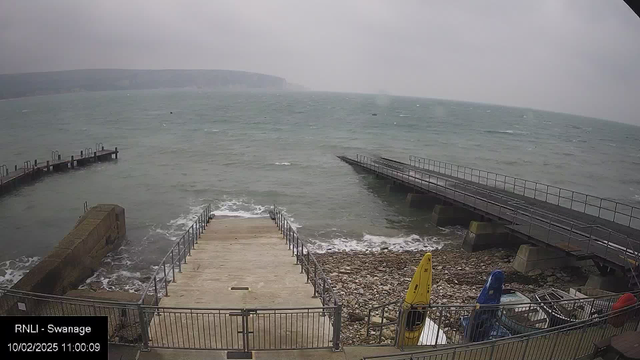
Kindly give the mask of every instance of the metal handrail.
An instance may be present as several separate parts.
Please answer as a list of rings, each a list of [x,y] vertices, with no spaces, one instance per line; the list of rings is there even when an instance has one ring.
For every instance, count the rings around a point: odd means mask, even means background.
[[[577,303],[583,303],[586,301],[608,301],[613,299],[617,299],[624,294],[629,293],[637,297],[640,297],[640,289],[632,291],[602,295],[571,299],[554,300],[544,301],[534,301],[519,303],[516,305],[521,306],[549,304],[556,305],[556,304]],[[434,304],[420,305],[420,308],[432,309],[445,308],[466,308],[470,309],[489,308],[494,309],[504,307],[513,307],[515,304],[474,304]],[[398,300],[389,302],[372,307],[371,310],[387,306],[396,305],[402,302],[402,298]]]
[[[154,298],[152,304],[158,306],[160,296],[158,282],[161,281],[160,291],[164,289],[164,296],[168,295],[168,283],[172,282],[176,282],[175,275],[176,266],[178,269],[178,273],[182,272],[182,263],[187,264],[187,256],[190,256],[192,249],[195,249],[195,245],[208,224],[212,213],[211,208],[211,204],[208,204],[198,217],[194,221],[191,225],[176,242],[162,259],[148,282],[143,289],[142,295],[138,303],[143,304],[153,285],[153,294]],[[162,274],[158,273],[162,270]],[[171,279],[167,278],[171,275]]]
[[[273,219],[276,225],[281,232],[289,249],[292,251],[292,255],[296,260],[296,265],[300,265],[300,274],[306,274],[306,282],[313,284],[313,297],[319,297],[323,306],[328,307],[335,307],[335,311],[327,313],[329,317],[333,322],[333,350],[339,350],[341,346],[341,328],[342,306],[332,287],[330,279],[325,275],[323,270],[311,252],[307,244],[299,236],[296,230],[291,224],[281,209],[274,205],[273,212]]]
[[[571,223],[571,229],[599,228],[603,231],[613,234],[622,239],[626,239],[627,243],[627,249],[633,249],[632,257],[630,262],[628,250],[624,252],[624,257],[628,264],[634,282],[640,289],[640,283],[634,270],[635,265],[640,264],[640,251],[638,251],[632,246],[631,241],[636,242],[640,247],[640,242],[631,239],[626,235],[610,230],[599,224],[585,224],[578,222],[570,218],[547,211],[539,209],[534,206],[527,205],[520,200],[509,196],[467,183],[463,183],[465,188],[470,188],[476,191],[488,194],[493,197],[496,197],[507,200],[513,200],[509,203],[516,206],[521,210],[526,210],[558,219]],[[427,175],[428,173],[421,171],[419,167],[385,158],[381,158],[373,161],[376,163],[381,163],[387,166],[398,169],[403,169],[409,171],[416,171]]]
[[[276,225],[283,235],[290,250],[292,250],[292,257],[296,257],[296,265],[300,265],[301,269],[301,273],[305,273],[307,277],[307,282],[311,282],[314,288],[314,297],[320,296],[323,306],[337,306],[341,304],[332,287],[330,279],[326,275],[309,249],[308,245],[300,238],[295,228],[290,223],[281,209],[274,205],[275,220]]]
[[[421,157],[410,155],[409,160],[410,165],[423,168],[440,173],[500,189],[514,193],[578,211],[634,228],[640,229],[640,208],[632,205],[568,189],[539,182],[473,168]],[[627,224],[615,220],[617,214],[630,218]],[[612,219],[605,218],[602,210],[614,213]],[[587,212],[588,206],[598,210],[597,214]],[[574,207],[574,203],[583,205],[582,209]],[[639,220],[637,226],[633,226],[633,219]],[[592,202],[588,199],[594,199],[596,203]],[[611,205],[603,207],[603,203]],[[551,201],[550,197],[558,201]],[[621,211],[628,208],[628,212]],[[563,203],[560,199],[567,200]],[[562,192],[567,193],[564,197]],[[553,193],[549,191],[555,189]],[[568,201],[569,206],[565,206]],[[639,214],[634,217],[634,213]],[[526,186],[531,184],[533,187]],[[518,189],[522,190],[521,194]],[[533,192],[533,196],[529,195]]]
[[[591,328],[602,327],[602,333],[597,337],[602,338],[606,338],[608,334],[607,331],[611,332],[611,328],[607,328],[606,323],[615,319],[621,319],[624,323],[620,328],[623,333],[628,324],[636,325],[626,331],[635,331],[638,323],[637,313],[640,308],[640,303],[632,306],[613,311],[585,320],[566,324],[561,326],[513,336],[490,340],[454,345],[443,348],[433,348],[425,350],[403,352],[402,354],[365,356],[362,360],[373,359],[399,359],[407,360],[420,358],[421,359],[431,359],[430,355],[436,353],[433,358],[446,358],[449,353],[457,354],[470,350],[480,354],[480,349],[490,349],[486,351],[493,353],[496,347],[500,346],[504,347],[517,342],[526,342],[522,355],[522,359],[527,358],[527,349],[526,345],[533,339],[544,337],[554,338],[563,333],[567,333],[572,331],[581,330],[578,342],[576,343],[581,344],[584,339],[584,335],[587,329]],[[581,347],[577,347],[574,354],[569,359],[576,359],[587,354],[594,349],[590,341],[584,348],[582,353],[578,353]],[[555,351],[559,341],[553,341],[553,347],[551,350],[551,355]],[[540,348],[531,351],[541,352]],[[401,331],[398,337],[403,335]],[[566,342],[563,346],[567,346]]]
[[[612,306],[624,293],[616,293],[603,295],[570,299],[542,301],[532,301],[515,304],[511,303],[491,305],[487,304],[432,304],[412,306],[404,311],[413,310],[423,312],[438,325],[437,333],[441,327],[447,327],[447,345],[455,344],[464,340],[464,335],[450,326],[443,325],[452,319],[458,319],[464,316],[478,315],[484,312],[491,313],[517,307],[518,311],[525,313],[533,309],[544,311],[560,306],[571,313],[581,313],[589,317],[610,311]],[[397,326],[401,322],[403,298],[372,307],[368,311],[366,331],[367,336],[371,335],[371,329],[375,330],[373,335],[377,337],[377,343],[382,344],[382,332],[384,327]],[[372,324],[371,320],[374,312],[378,312],[382,321],[378,324]],[[389,321],[385,318],[385,314],[397,315],[397,320]],[[636,297],[640,297],[640,290],[629,292]],[[438,334],[427,333],[428,338],[436,339]],[[428,345],[443,345],[445,344],[426,344]]]
[[[579,242],[588,240],[587,253],[599,254],[590,251],[595,245],[603,246],[605,251],[603,258],[610,261],[607,257],[609,250],[622,251],[638,258],[638,251],[631,248],[621,246],[611,242],[611,236],[614,235],[624,241],[640,245],[638,241],[634,240],[610,230],[602,230],[608,236],[606,241],[593,234],[592,230],[588,233],[579,230],[585,225],[562,219],[562,221],[569,224],[560,224],[551,220],[557,220],[552,213],[547,217],[525,213],[511,206],[507,206],[458,189],[447,185],[451,182],[458,183],[450,179],[424,172],[420,172],[428,178],[419,177],[381,165],[373,159],[366,156],[357,154],[355,162],[364,167],[379,173],[407,183],[410,186],[417,187],[438,194],[438,190],[453,193],[453,197],[448,194],[442,195],[475,209],[484,211],[505,220],[510,221],[512,225],[528,225],[528,231],[518,230],[529,237],[533,226],[547,232],[546,238],[540,240],[548,241],[552,233],[559,234],[564,237],[568,237],[568,246],[572,239]],[[629,265],[623,263],[625,268]],[[613,263],[620,265],[617,261]]]

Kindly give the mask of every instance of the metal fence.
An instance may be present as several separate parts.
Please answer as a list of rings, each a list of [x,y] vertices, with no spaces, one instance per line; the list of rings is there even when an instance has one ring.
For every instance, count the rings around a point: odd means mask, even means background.
[[[275,224],[281,232],[286,243],[296,261],[295,265],[299,265],[301,274],[305,274],[307,282],[312,284],[314,292],[313,297],[319,297],[323,306],[335,309],[327,313],[333,324],[333,344],[335,351],[340,348],[341,319],[342,311],[342,306],[332,287],[330,279],[325,275],[323,270],[311,252],[308,246],[299,236],[296,230],[290,223],[281,209],[274,205],[273,213]]]
[[[76,298],[43,294],[0,288],[0,315],[18,315],[22,316],[43,315],[72,316],[108,316],[108,330],[109,342],[128,345],[143,345],[141,322],[141,306],[136,303],[132,303]]]
[[[640,208],[613,200],[603,198],[596,196],[543,183],[497,173],[411,155],[409,159],[410,165],[420,168],[463,179],[487,186],[492,187],[550,203],[595,216],[640,230]]]
[[[381,333],[387,328],[397,338],[403,338],[403,334],[398,336],[399,325],[411,313],[420,313],[427,325],[421,334],[423,339],[414,346],[448,346],[499,338],[550,328],[594,317],[611,311],[613,304],[621,297],[622,293],[592,297],[539,302],[535,301],[515,304],[483,305],[468,304],[415,306],[410,308],[402,309],[402,299],[371,307],[368,312],[366,332],[367,336],[379,344],[385,343]],[[403,342],[386,344],[402,347]],[[495,319],[495,322],[479,321],[484,319]],[[388,314],[399,320],[390,321]],[[640,296],[640,291],[634,291],[633,295]],[[522,321],[521,326],[515,320]]]
[[[161,348],[206,349],[227,350],[245,352],[256,350],[285,350],[330,348],[339,349],[334,330],[340,328],[334,324],[340,318],[335,314],[339,307],[299,308],[281,308],[261,309],[241,308],[233,309],[144,307],[144,316],[148,324],[149,347]]]
[[[640,251],[640,242],[601,226],[586,224],[548,212],[542,212],[530,207],[523,207],[516,202],[510,201],[505,197],[485,189],[471,188],[452,179],[420,171],[412,171],[398,167],[393,168],[382,163],[378,160],[357,154],[355,163],[373,172],[390,178],[409,187],[428,192],[457,203],[473,211],[480,212],[511,224],[506,227],[519,234],[528,236],[532,239],[554,245],[573,253],[594,254],[602,259],[621,267],[626,268],[638,263]]]
[[[300,265],[300,272],[306,274],[307,282],[313,284],[314,293],[313,297],[319,297],[324,306],[341,306],[339,301],[331,285],[331,281],[324,273],[323,269],[318,263],[307,245],[299,236],[297,232],[280,209],[274,205],[275,222],[278,228],[282,233],[288,247],[292,252],[292,257],[295,257],[296,265]]]
[[[492,360],[507,359],[536,360],[540,359],[549,360],[573,360],[594,353],[594,343],[628,331],[636,331],[639,324],[639,311],[640,305],[636,305],[618,310],[582,321],[574,322],[549,329],[537,331],[501,339],[491,340],[442,348],[407,352],[396,355],[384,355],[364,357],[364,359],[415,360],[437,360],[474,359]]]
[[[165,296],[169,294],[168,284],[176,281],[175,272],[182,273],[182,264],[187,264],[187,257],[191,254],[191,250],[195,249],[195,245],[203,232],[209,223],[212,213],[210,204],[208,204],[202,212],[196,218],[192,224],[183,234],[159,263],[149,281],[144,287],[139,304],[151,304],[158,306],[160,297]]]

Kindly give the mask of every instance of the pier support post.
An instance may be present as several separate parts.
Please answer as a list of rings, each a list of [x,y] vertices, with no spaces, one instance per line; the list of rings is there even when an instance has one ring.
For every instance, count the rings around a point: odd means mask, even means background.
[[[403,185],[397,184],[393,183],[395,184],[391,184],[387,185],[387,194],[396,193],[406,193],[411,192],[411,189]]]
[[[414,208],[423,209],[432,207],[439,202],[439,199],[426,194],[410,193],[406,196],[406,201],[410,208]]]
[[[608,291],[613,292],[623,292],[628,290],[629,279],[623,276],[619,276],[615,274],[602,275],[600,274],[591,274],[586,282],[585,287]]]
[[[520,246],[516,256],[512,264],[513,268],[518,271],[526,274],[535,269],[545,270],[543,269],[571,266],[582,265],[581,262],[576,261],[575,258],[569,256],[565,253],[561,251],[549,248],[538,247],[531,244],[525,244]]]
[[[75,168],[74,156],[72,154],[71,158],[70,165],[72,169]]]
[[[118,159],[118,149],[119,148],[115,147],[115,159]]]
[[[503,226],[499,224],[487,222],[471,221],[467,232],[463,241],[463,249],[468,252],[474,252],[484,250],[489,248],[508,244],[509,234]]]
[[[47,160],[46,165],[46,171],[49,172],[50,170],[50,162],[51,161]]]
[[[468,226],[472,220],[480,220],[481,216],[461,207],[453,206],[435,205],[432,215],[432,223],[437,227],[460,225],[463,226]]]

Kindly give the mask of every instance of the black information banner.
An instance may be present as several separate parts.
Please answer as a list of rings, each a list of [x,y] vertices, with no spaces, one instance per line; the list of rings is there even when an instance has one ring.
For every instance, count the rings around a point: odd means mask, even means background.
[[[81,359],[108,360],[108,316],[0,316],[0,358],[9,360],[44,359],[60,358],[65,359]]]

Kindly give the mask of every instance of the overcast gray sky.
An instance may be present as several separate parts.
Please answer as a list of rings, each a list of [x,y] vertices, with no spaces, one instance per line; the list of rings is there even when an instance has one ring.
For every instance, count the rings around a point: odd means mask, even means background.
[[[148,0],[0,0],[0,73],[8,73],[89,68],[137,68],[234,69],[277,75],[315,90],[385,93],[493,103],[560,111],[640,124],[640,20],[622,0],[496,0],[388,1],[366,0],[279,1],[263,0]]]

